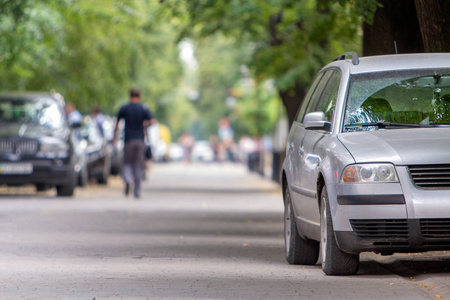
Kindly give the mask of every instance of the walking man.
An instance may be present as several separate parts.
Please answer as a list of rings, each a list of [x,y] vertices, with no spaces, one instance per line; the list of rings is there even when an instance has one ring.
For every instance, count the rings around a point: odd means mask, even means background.
[[[125,124],[125,136],[123,176],[126,185],[125,188],[125,194],[129,195],[130,184],[134,183],[134,197],[139,198],[140,196],[141,182],[144,164],[144,157],[146,146],[146,139],[148,142],[147,131],[147,127],[155,123],[156,122],[148,108],[140,103],[140,93],[139,89],[134,88],[130,90],[130,102],[127,104],[121,107],[117,115],[117,120],[114,132],[114,137],[113,141],[116,139],[119,121],[124,118]]]

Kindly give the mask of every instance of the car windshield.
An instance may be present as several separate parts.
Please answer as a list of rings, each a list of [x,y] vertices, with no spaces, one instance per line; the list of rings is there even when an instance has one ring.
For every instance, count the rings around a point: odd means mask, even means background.
[[[350,82],[350,88],[347,100],[344,125],[344,132],[353,131],[362,131],[384,129],[392,129],[418,127],[443,126],[450,124],[450,69],[422,70],[406,70],[357,74],[352,76]]]
[[[0,99],[0,122],[5,123],[31,124],[44,126],[57,129],[62,127],[64,124],[64,118],[62,112],[59,107],[58,104],[51,100],[47,99],[34,100],[28,99]]]

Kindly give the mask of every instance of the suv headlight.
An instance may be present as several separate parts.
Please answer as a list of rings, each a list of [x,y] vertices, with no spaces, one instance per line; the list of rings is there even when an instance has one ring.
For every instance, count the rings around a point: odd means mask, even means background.
[[[42,143],[40,146],[40,151],[47,152],[51,152],[51,151],[55,152],[64,151],[68,151],[69,149],[69,145],[65,143],[51,144]]]
[[[69,153],[69,145],[66,143],[41,143],[40,145],[40,149],[38,153],[38,156],[42,157],[51,158],[63,158],[68,157]]]
[[[384,183],[389,182],[399,182],[395,168],[392,164],[356,164],[354,165],[350,165],[345,168],[343,173],[341,177],[340,183],[375,183],[380,182]]]

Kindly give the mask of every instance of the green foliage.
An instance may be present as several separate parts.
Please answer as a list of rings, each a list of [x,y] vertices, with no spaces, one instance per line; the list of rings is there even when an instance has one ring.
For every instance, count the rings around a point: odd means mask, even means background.
[[[179,26],[180,38],[190,36],[197,40],[213,37],[218,34],[226,37],[244,49],[247,49],[245,63],[251,67],[251,77],[255,78],[257,82],[263,82],[269,79],[273,79],[276,88],[280,91],[298,92],[294,87],[301,87],[304,91],[310,84],[312,79],[319,69],[343,52],[360,50],[360,34],[359,25],[361,21],[361,17],[351,9],[352,3],[344,1],[310,0],[217,0],[213,1],[197,0],[164,0],[163,5],[167,10],[167,15],[176,20]],[[254,119],[256,110],[242,109],[240,116],[249,119]],[[218,86],[213,83],[208,83],[219,99],[225,96],[218,94],[224,89],[214,89]],[[249,129],[253,126],[244,126],[250,131],[259,133],[266,131],[259,129]],[[256,92],[251,98],[255,100],[261,96]],[[301,99],[303,95],[297,95],[291,99]],[[260,111],[255,115],[262,116],[268,116]],[[207,101],[212,101],[213,97],[206,97]],[[254,105],[265,102],[259,100]],[[218,104],[209,102],[210,106]],[[229,65],[224,67],[230,69]]]
[[[214,1],[192,0],[188,1],[174,0],[164,0],[165,5],[170,8],[174,15],[180,15],[183,8],[190,17],[189,21],[183,33],[201,37],[210,36],[218,32],[227,36],[233,37],[242,43],[252,45],[254,51],[252,56],[251,65],[254,74],[258,80],[274,78],[276,86],[281,90],[287,90],[297,83],[306,86],[310,85],[311,77],[322,66],[341,53],[343,47],[347,51],[358,51],[360,47],[358,37],[358,26],[360,19],[358,15],[351,11],[350,6],[342,1],[342,6],[335,2],[308,0],[299,1],[293,0],[220,0]]]
[[[115,113],[120,105],[128,100],[127,90],[132,86],[141,88],[144,100],[162,123],[167,123],[176,135],[189,128],[189,124],[196,123],[197,132],[205,137],[217,133],[218,120],[224,116],[231,116],[238,131],[260,135],[268,132],[279,112],[278,99],[273,92],[268,92],[264,86],[267,79],[272,79],[278,91],[290,90],[293,86],[308,86],[314,74],[325,64],[342,52],[359,50],[360,14],[368,19],[378,4],[375,0],[172,0],[157,1],[125,0],[94,1],[86,0],[2,0],[0,6],[0,88],[4,90],[56,90],[83,112],[88,113],[92,105],[100,105],[106,113]],[[187,37],[193,38],[199,66],[195,73],[184,72],[179,59],[178,42]],[[249,76],[259,83],[237,98],[236,110],[225,104],[232,88],[242,88],[241,81]],[[200,97],[195,101],[189,101],[187,95],[190,90],[198,90]],[[242,65],[250,66],[250,74],[241,74]]]
[[[199,118],[199,114],[193,104],[186,99],[186,96],[182,89],[179,89],[173,93],[167,96],[166,99],[167,106],[172,107],[169,114],[166,116],[165,121],[168,125],[171,131],[172,135],[172,140],[175,141],[186,131],[190,131],[195,123]]]
[[[235,136],[238,138],[243,135],[249,135],[259,137],[272,134],[275,123],[283,116],[282,111],[281,102],[273,86],[272,81],[267,81],[260,83],[254,83],[247,92],[244,92],[246,88],[242,86],[238,87],[242,94],[242,97],[238,98],[236,110],[233,115],[233,126],[235,130]]]
[[[230,90],[241,78],[240,68],[245,62],[248,56],[246,47],[239,47],[234,44],[232,40],[221,35],[215,35],[208,38],[199,39],[195,44],[196,54],[199,66],[197,72],[197,88],[200,94],[200,98],[193,103],[196,109],[200,112],[199,119],[205,138],[218,132],[218,122],[222,117],[226,116],[230,113],[232,108],[226,106],[226,99],[230,96]]]
[[[338,2],[341,6],[347,6],[345,5],[350,4],[351,5],[353,10],[360,16],[369,24],[372,24],[374,15],[378,7],[382,7],[378,0],[335,0],[333,1]]]
[[[32,7],[28,1],[4,1],[0,7],[1,16],[0,19],[0,50],[1,54],[0,67],[0,85],[2,89],[25,89],[29,81],[38,76],[39,71],[52,64],[52,60],[61,49],[58,32],[61,27],[61,21],[56,12],[39,1],[34,2]]]
[[[164,122],[170,108],[165,105],[164,96],[176,87],[182,72],[176,42],[177,36],[169,23],[160,21],[160,4],[137,0],[92,1],[88,0],[42,0],[28,1],[4,1],[0,6],[0,50],[2,54],[0,62],[0,87],[4,90],[55,90],[63,94],[68,102],[74,103],[81,112],[88,113],[92,105],[100,105],[105,112],[114,114],[120,105],[128,100],[128,89],[133,86],[141,88],[144,101],[155,111],[159,119]]]

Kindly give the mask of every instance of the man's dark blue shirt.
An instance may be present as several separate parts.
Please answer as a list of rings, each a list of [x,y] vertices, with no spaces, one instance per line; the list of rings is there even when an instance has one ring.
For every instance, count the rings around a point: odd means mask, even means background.
[[[125,119],[125,143],[131,140],[137,139],[144,140],[145,137],[144,132],[144,121],[150,121],[153,117],[151,113],[148,108],[144,107],[141,103],[128,103],[120,108],[117,117],[117,121],[120,121],[120,119]]]

